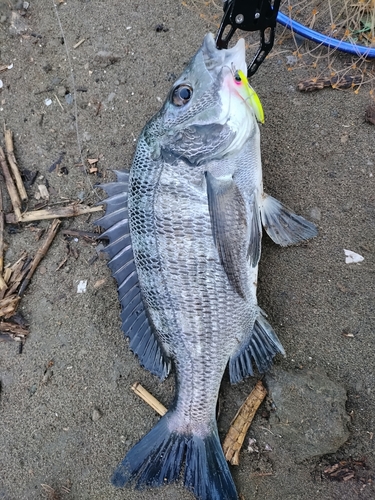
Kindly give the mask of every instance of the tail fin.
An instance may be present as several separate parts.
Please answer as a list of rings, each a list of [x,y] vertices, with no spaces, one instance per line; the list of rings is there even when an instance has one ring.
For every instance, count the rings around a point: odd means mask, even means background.
[[[122,487],[128,484],[133,484],[138,490],[148,486],[155,487],[174,482],[179,478],[182,466],[185,460],[184,486],[189,490],[200,500],[237,500],[238,498],[235,486],[222,450],[215,424],[211,433],[204,438],[191,434],[183,434],[169,430],[168,423],[171,413],[167,413],[146,436],[131,449],[117,468],[112,478],[112,483],[117,487]]]

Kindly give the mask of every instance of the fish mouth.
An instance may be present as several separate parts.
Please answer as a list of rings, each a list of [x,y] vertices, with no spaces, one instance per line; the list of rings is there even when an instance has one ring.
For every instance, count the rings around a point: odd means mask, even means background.
[[[208,71],[221,71],[222,67],[227,67],[231,72],[233,67],[236,70],[241,70],[245,74],[247,73],[247,69],[245,47],[245,43],[244,39],[240,38],[234,47],[227,49],[218,49],[213,35],[212,33],[208,33],[205,37],[203,42],[202,49],[205,64]]]

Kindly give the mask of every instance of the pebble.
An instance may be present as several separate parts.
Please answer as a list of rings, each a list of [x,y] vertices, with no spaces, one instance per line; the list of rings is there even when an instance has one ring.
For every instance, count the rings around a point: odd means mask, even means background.
[[[112,102],[116,96],[116,93],[115,92],[111,92],[108,96],[107,98],[107,102]]]
[[[66,89],[65,86],[59,86],[57,89],[57,95],[60,97],[64,97],[66,93]]]
[[[321,210],[317,207],[312,207],[309,212],[310,218],[316,221],[320,221],[321,219]]]
[[[92,413],[92,420],[93,422],[97,422],[101,417],[101,414],[98,409],[94,409]]]
[[[44,62],[42,66],[43,70],[47,73],[51,71],[52,71],[52,65],[48,62]]]
[[[286,55],[287,64],[290,65],[294,65],[298,62],[298,58],[296,56],[292,55],[288,55],[287,57]]]
[[[27,29],[27,25],[24,19],[17,12],[13,11],[11,13],[9,32],[12,35],[18,35],[24,33]]]
[[[82,137],[83,141],[87,141],[86,142],[90,141],[92,137],[91,134],[90,134],[87,132],[83,132]]]

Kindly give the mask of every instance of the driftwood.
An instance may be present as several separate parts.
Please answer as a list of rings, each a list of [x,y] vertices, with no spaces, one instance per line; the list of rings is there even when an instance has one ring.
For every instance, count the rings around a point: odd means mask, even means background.
[[[340,76],[336,75],[338,76],[315,78],[310,78],[302,81],[298,83],[297,88],[298,90],[307,92],[322,89],[326,87],[331,87],[335,89],[347,89],[361,84],[363,80],[362,76],[358,75],[354,76],[346,75]]]
[[[21,325],[12,322],[8,322],[2,321],[4,322],[0,322],[0,332],[9,336],[12,336],[14,340],[24,340],[27,335],[28,335],[29,331],[27,328]]]
[[[7,157],[13,176],[15,180],[19,195],[22,201],[26,201],[28,198],[17,164],[14,153],[13,140],[13,135],[11,131],[12,130],[4,129],[5,147]]]
[[[20,297],[19,296],[14,294],[8,297],[6,297],[0,300],[0,318],[2,317],[6,319],[10,318],[14,315],[20,301]]]
[[[59,217],[71,217],[96,212],[103,210],[102,206],[89,207],[76,203],[60,208],[50,207],[45,209],[29,211],[22,213],[22,201],[26,201],[28,197],[19,171],[14,153],[13,138],[12,132],[4,128],[5,140],[5,152],[0,146],[0,168],[3,173],[7,190],[13,207],[13,212],[5,215],[1,185],[0,189],[0,340],[11,338],[15,340],[21,341],[20,348],[28,332],[27,328],[11,321],[3,321],[14,316],[22,296],[26,289],[37,267],[47,252],[57,232],[60,222]],[[54,219],[47,232],[42,244],[32,259],[24,252],[15,264],[4,267],[4,223],[13,223],[28,222]],[[90,241],[96,240],[96,233],[83,232],[76,232]],[[78,258],[78,253],[73,251],[74,257]],[[75,232],[71,231],[71,236]]]
[[[70,217],[82,215],[95,212],[102,211],[104,206],[98,206],[90,207],[83,205],[77,204],[73,204],[65,207],[57,208],[54,209],[50,208],[39,210],[25,212],[17,218],[16,214],[6,214],[5,219],[6,223],[30,222],[40,220],[47,220],[59,218],[64,217]]]
[[[6,268],[6,272],[4,273],[4,277],[8,287],[3,296],[8,297],[17,292],[17,290],[28,272],[29,271],[31,259],[28,259],[28,256],[26,252],[24,252],[15,264],[9,268]]]
[[[22,296],[29,283],[31,278],[40,262],[47,252],[56,234],[58,228],[60,224],[60,220],[54,220],[49,228],[42,244],[36,253],[33,259],[29,259],[25,251],[17,262],[10,267],[5,269],[4,278],[7,288],[2,291],[0,297],[0,318],[11,318],[15,314]],[[0,325],[4,324],[0,322]]]
[[[255,387],[237,413],[232,422],[223,444],[223,449],[226,460],[230,462],[233,465],[239,465],[239,454],[243,444],[247,431],[258,408],[267,394],[267,392],[261,381],[258,381]]]

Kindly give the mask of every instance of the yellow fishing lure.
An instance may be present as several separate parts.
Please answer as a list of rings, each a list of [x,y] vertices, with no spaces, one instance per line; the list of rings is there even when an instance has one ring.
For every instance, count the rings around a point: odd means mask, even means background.
[[[237,70],[234,75],[236,82],[243,84],[243,88],[245,93],[244,99],[248,101],[254,112],[258,121],[263,124],[264,122],[264,113],[262,105],[258,96],[254,90],[250,85],[246,76],[241,70]]]

